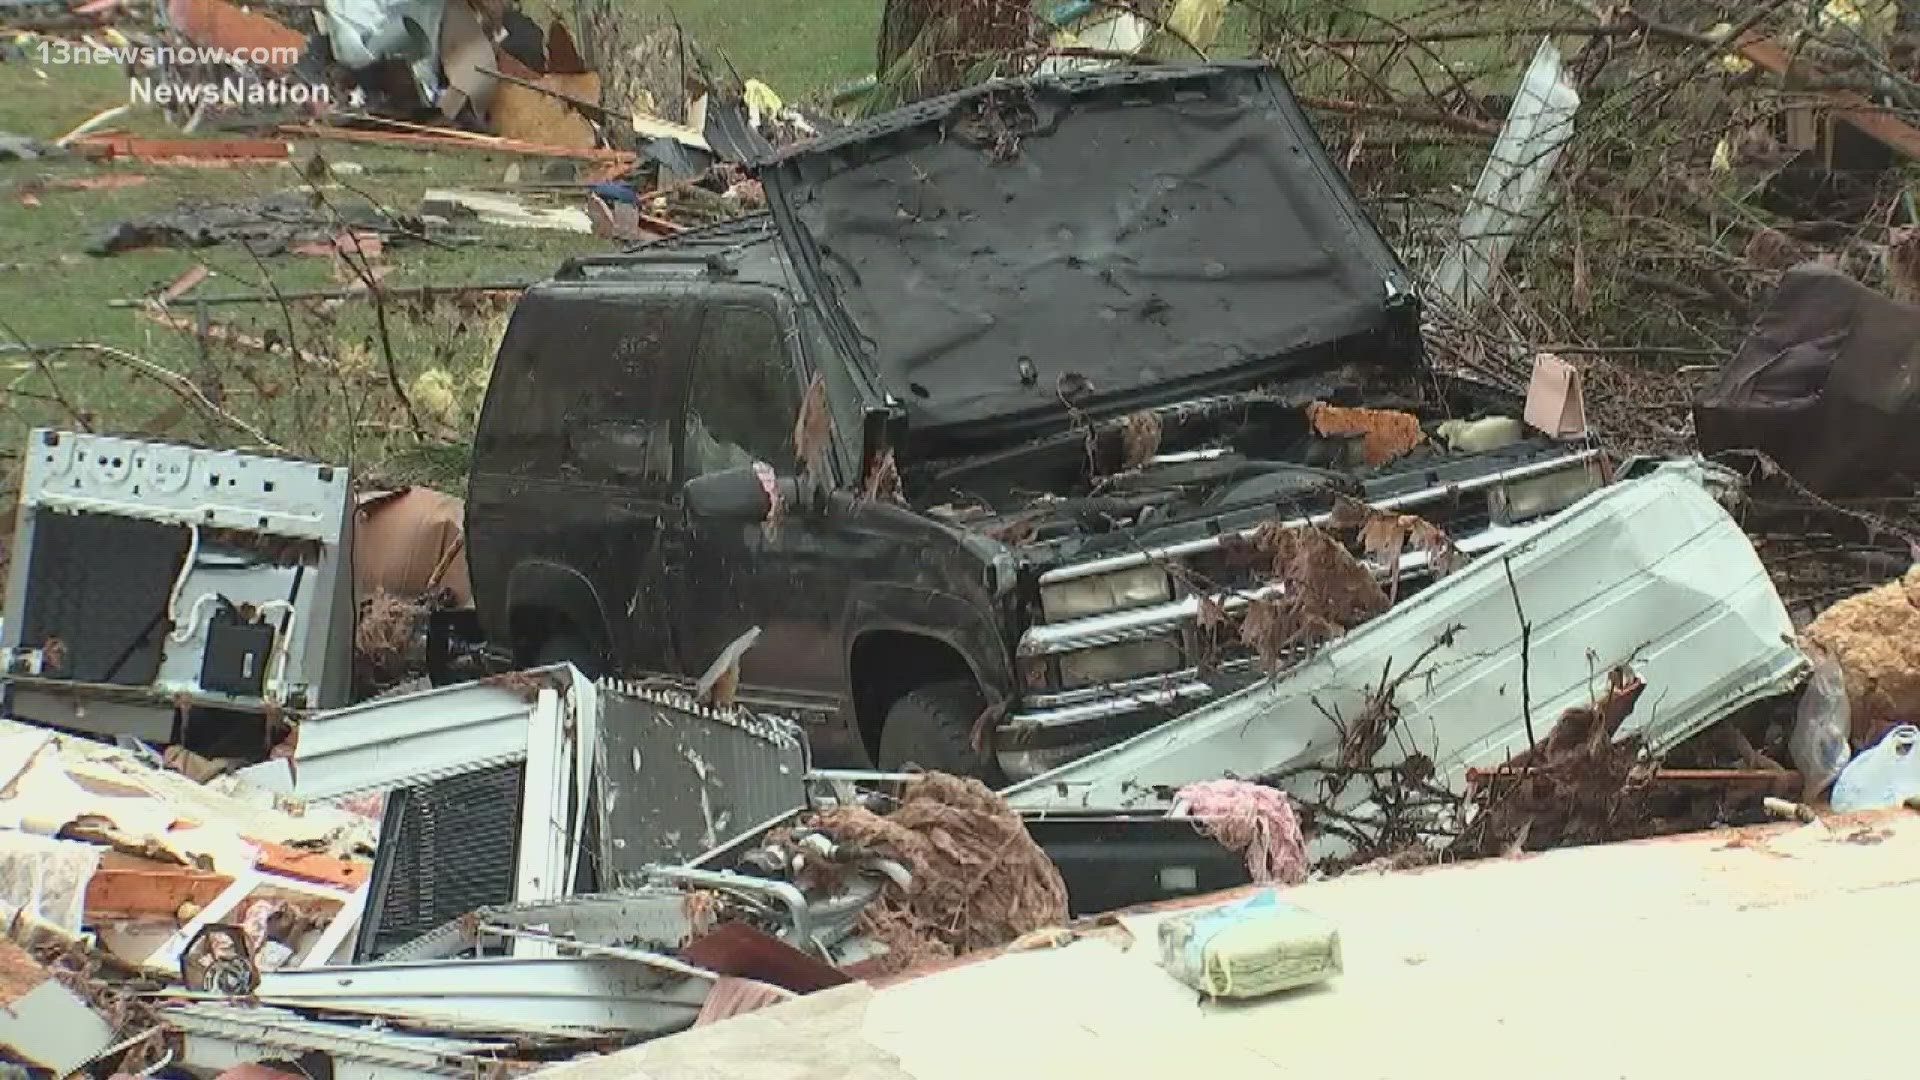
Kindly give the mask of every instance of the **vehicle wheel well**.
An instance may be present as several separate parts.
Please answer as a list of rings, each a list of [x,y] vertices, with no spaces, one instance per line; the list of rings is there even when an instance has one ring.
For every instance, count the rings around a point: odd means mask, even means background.
[[[875,631],[860,636],[852,647],[850,671],[858,730],[870,760],[878,761],[881,731],[891,707],[904,695],[928,685],[957,680],[975,681],[975,674],[963,656],[953,647],[930,637],[899,631]]]
[[[509,612],[508,623],[510,645],[517,660],[523,663],[528,662],[544,643],[562,634],[576,634],[604,655],[607,643],[588,625],[553,606],[527,604],[517,606]]]

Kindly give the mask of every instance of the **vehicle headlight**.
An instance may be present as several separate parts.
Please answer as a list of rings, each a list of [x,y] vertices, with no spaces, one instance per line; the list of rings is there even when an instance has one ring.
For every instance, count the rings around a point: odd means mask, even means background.
[[[1040,594],[1043,615],[1048,622],[1068,620],[1169,601],[1173,596],[1171,579],[1162,568],[1151,564],[1134,569],[1098,575],[1042,586]]]
[[[1178,670],[1182,664],[1182,653],[1177,641],[1167,638],[1147,638],[1062,654],[1057,659],[1063,689],[1076,689],[1106,683],[1135,679]]]
[[[1495,524],[1508,525],[1562,511],[1605,485],[1603,472],[1599,461],[1589,461],[1581,468],[1561,471],[1500,485],[1488,492],[1490,517]]]

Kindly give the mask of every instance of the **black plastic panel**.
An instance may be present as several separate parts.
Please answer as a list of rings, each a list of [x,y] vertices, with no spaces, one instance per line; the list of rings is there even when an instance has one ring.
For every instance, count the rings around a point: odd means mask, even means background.
[[[363,923],[356,960],[370,960],[479,907],[511,903],[515,885],[524,765],[514,764],[457,776],[389,794],[371,885],[371,904]]]
[[[1068,890],[1070,913],[1077,918],[1185,896],[1211,893],[1252,883],[1245,858],[1202,833],[1193,821],[1155,816],[1069,816],[1026,819],[1027,830],[1058,868]]]

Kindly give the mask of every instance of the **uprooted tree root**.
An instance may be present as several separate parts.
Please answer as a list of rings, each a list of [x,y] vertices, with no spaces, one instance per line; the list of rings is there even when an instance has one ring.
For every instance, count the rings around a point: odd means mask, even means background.
[[[1638,813],[1637,796],[1650,769],[1643,757],[1643,744],[1636,738],[1613,741],[1645,689],[1645,683],[1624,666],[1610,673],[1606,692],[1590,705],[1567,709],[1541,744],[1495,772],[1473,791],[1479,814],[1454,846],[1458,852],[1486,856],[1508,851],[1603,842],[1633,831],[1645,815]]]
[[[847,848],[899,861],[913,876],[908,888],[889,883],[863,917],[862,929],[889,948],[878,966],[890,974],[923,962],[1005,945],[1031,931],[1064,923],[1068,914],[1066,890],[1058,871],[1007,803],[978,780],[928,773],[909,782],[898,808],[884,817],[860,807],[838,807],[821,813],[808,823]]]
[[[376,590],[360,607],[354,633],[355,670],[356,680],[363,689],[375,690],[400,683],[412,673],[414,646],[420,631],[433,609],[430,604],[405,600],[384,590]]]

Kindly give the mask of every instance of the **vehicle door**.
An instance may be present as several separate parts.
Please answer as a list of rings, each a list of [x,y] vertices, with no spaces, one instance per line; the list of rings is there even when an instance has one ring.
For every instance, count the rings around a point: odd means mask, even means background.
[[[607,282],[548,286],[524,299],[503,341],[476,444],[471,496],[476,512],[471,547],[489,575],[508,581],[506,605],[548,608],[603,642],[618,668],[659,671],[673,668],[662,620],[633,618],[652,584],[643,571],[656,564],[662,523],[674,510],[673,429],[680,415],[686,356],[697,327],[698,305],[682,290],[641,292]]]
[[[756,625],[762,634],[742,664],[741,695],[746,701],[811,720],[824,720],[837,711],[844,683],[844,660],[837,626],[845,601],[845,569],[833,561],[829,540],[801,513],[791,510],[775,523],[723,524],[684,518],[687,541],[676,557],[687,569],[674,575],[676,592],[684,597],[684,628],[677,635],[685,647],[687,674],[698,674],[738,636]],[[681,480],[764,462],[785,477],[798,473],[793,433],[804,393],[803,366],[791,318],[772,297],[744,291],[707,300],[692,364],[678,471]]]

